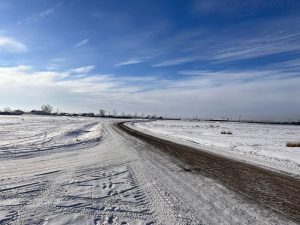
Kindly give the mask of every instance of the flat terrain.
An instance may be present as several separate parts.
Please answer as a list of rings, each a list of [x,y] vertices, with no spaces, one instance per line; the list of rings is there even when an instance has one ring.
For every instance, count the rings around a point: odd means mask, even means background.
[[[267,206],[283,213],[300,221],[300,179],[258,167],[253,165],[223,157],[183,145],[182,145],[148,135],[129,128],[122,123],[119,123],[118,126],[129,134],[138,138],[161,150],[163,152],[172,157],[177,159],[181,162],[184,162],[186,166],[183,170],[187,172],[197,172],[206,176],[220,181],[227,186],[232,188],[246,195]]]
[[[228,122],[200,121],[158,120],[157,121],[139,122],[130,124],[131,127],[152,135],[159,135],[159,137],[172,140],[177,140],[181,143],[185,143],[214,153],[221,154],[241,160],[243,160],[268,167],[278,170],[285,171],[296,175],[300,175],[300,152],[299,148],[287,148],[285,143],[300,141],[300,126],[290,125],[266,124]],[[220,133],[224,131],[233,133],[230,135]]]
[[[239,193],[225,182],[207,173],[200,173],[192,168],[187,167],[188,163],[176,159],[154,144],[133,136],[116,126],[117,121],[94,118],[33,117],[26,116],[22,117],[1,117],[0,158],[0,224],[137,224],[298,224],[292,218],[260,204],[252,198]],[[265,189],[271,190],[270,186]]]

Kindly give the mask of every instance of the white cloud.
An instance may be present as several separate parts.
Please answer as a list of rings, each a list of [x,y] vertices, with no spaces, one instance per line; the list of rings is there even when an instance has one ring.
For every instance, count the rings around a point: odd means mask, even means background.
[[[62,3],[60,3],[56,5],[55,8],[56,8],[60,6],[64,4]]]
[[[85,45],[89,42],[89,39],[86,39],[82,41],[76,44],[75,44],[74,48],[75,48]]]
[[[48,71],[54,71],[60,69],[57,67],[58,66],[54,64],[46,68]]]
[[[118,67],[128,65],[141,63],[143,61],[137,60],[130,60],[128,61],[122,62],[115,64],[115,67]]]
[[[153,65],[153,67],[157,67],[172,66],[178,65],[194,61],[196,59],[194,58],[180,58],[182,59],[177,59],[169,60]]]
[[[3,49],[7,51],[14,52],[24,52],[28,50],[27,46],[20,42],[15,40],[15,39],[8,37],[6,37],[0,36],[0,50]]]
[[[53,59],[52,61],[56,62],[60,62],[65,61],[65,58],[55,58],[57,59]]]
[[[53,8],[49,8],[51,9],[48,9],[40,13],[34,15],[28,18],[24,21],[21,21],[17,23],[20,24],[24,23],[29,24],[37,21],[47,16],[48,16],[54,12]]]
[[[240,70],[242,71],[234,70],[212,71],[201,71],[195,70],[179,71],[178,74],[185,75],[195,75],[181,82],[177,82],[179,86],[195,86],[198,84],[203,84],[204,81],[207,87],[213,86],[212,87],[223,85],[235,84],[240,83],[240,84],[260,81],[288,79],[297,76],[297,73],[291,72],[287,72],[284,70],[278,68],[274,69],[257,70]]]
[[[183,71],[179,71],[178,74],[183,75],[203,75],[208,73],[211,71],[205,70],[187,70]]]
[[[241,39],[234,40],[234,43],[232,40],[224,43],[219,49],[215,49],[213,59],[217,60],[217,62],[235,61],[254,58],[277,54],[281,53],[285,53],[293,51],[300,51],[300,44],[299,40],[300,36],[300,31],[297,29],[292,32],[282,31],[277,32],[262,36],[255,34]]]
[[[28,24],[39,21],[40,20],[50,15],[54,12],[55,8],[56,8],[62,5],[64,3],[59,3],[59,4],[52,8],[50,8],[46,10],[36,14],[30,17],[23,21],[18,22],[18,24],[20,24],[24,23]]]
[[[244,1],[236,0],[196,0],[193,8],[203,15],[212,14],[228,15],[233,16],[233,15],[246,16],[253,14],[257,14],[263,12],[266,10],[276,10],[276,9],[294,6],[295,7],[299,7],[298,1],[289,1],[275,0],[271,1],[251,0],[242,0]]]
[[[11,106],[26,108],[25,102],[34,102],[36,107],[43,104],[50,99],[54,106],[70,112],[98,111],[99,106],[109,111],[114,109],[127,112],[164,113],[171,115],[192,115],[196,112],[200,112],[199,116],[207,115],[226,116],[239,114],[260,115],[268,113],[271,119],[272,114],[277,113],[282,117],[300,110],[299,88],[300,78],[293,73],[288,73],[278,70],[254,71],[220,71],[216,72],[198,71],[182,71],[186,74],[201,74],[201,76],[187,76],[183,79],[169,80],[151,78],[143,80],[138,77],[119,77],[112,75],[103,75],[81,76],[80,73],[88,70],[79,68],[71,69],[66,72],[42,71],[32,72],[32,68],[24,66],[16,67],[0,67],[0,87],[1,91],[0,102]],[[77,71],[79,75],[70,75],[70,71]]]
[[[90,65],[92,66],[88,66],[72,69],[68,70],[69,73],[88,73],[96,68],[94,67],[96,66]]]

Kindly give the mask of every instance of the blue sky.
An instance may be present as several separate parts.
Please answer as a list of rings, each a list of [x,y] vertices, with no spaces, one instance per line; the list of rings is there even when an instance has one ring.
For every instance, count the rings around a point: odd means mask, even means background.
[[[7,107],[25,109],[37,108],[48,103],[64,111],[73,112],[97,111],[101,108],[111,111],[115,109],[119,112],[178,116],[219,117],[223,116],[234,117],[241,115],[245,118],[299,119],[300,115],[300,2],[295,0],[274,0],[270,1],[248,0],[214,0],[168,1],[154,0],[150,1],[132,0],[125,1],[105,0],[75,0],[71,1],[53,0],[40,1],[36,0],[0,0],[0,7],[0,104],[0,108]]]

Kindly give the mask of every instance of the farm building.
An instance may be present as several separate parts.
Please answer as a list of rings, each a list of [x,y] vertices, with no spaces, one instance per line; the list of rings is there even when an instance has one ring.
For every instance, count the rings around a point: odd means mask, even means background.
[[[33,110],[29,113],[31,114],[38,115],[46,115],[48,114],[43,111]]]

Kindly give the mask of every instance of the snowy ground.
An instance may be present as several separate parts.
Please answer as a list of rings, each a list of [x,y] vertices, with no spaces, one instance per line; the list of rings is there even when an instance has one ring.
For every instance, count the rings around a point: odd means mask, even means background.
[[[0,158],[12,158],[20,156],[28,156],[44,154],[55,151],[70,150],[78,149],[83,147],[95,145],[102,137],[101,131],[103,121],[102,119],[102,124],[99,118],[62,117],[51,117],[26,115],[24,116],[0,116]]]
[[[150,146],[132,137],[121,131],[112,124],[115,120],[95,118],[79,118],[36,116],[2,116],[0,120],[0,153],[0,224],[45,224],[49,225],[70,224],[128,224],[132,225],[159,224],[297,224],[291,220],[269,209],[264,207],[211,179],[206,178],[198,174],[183,172],[182,166]]]
[[[287,141],[300,141],[300,126],[284,125],[272,125],[256,124],[240,123],[218,122],[207,122],[203,121],[199,122],[185,121],[153,121],[151,122],[143,122],[130,124],[132,128],[138,129],[144,132],[148,132],[159,135],[161,137],[170,138],[192,144],[206,150],[221,153],[225,153],[244,160],[250,161],[270,167],[300,175],[300,148],[288,148],[285,146]],[[231,131],[233,135],[221,134],[222,131],[228,132]]]

